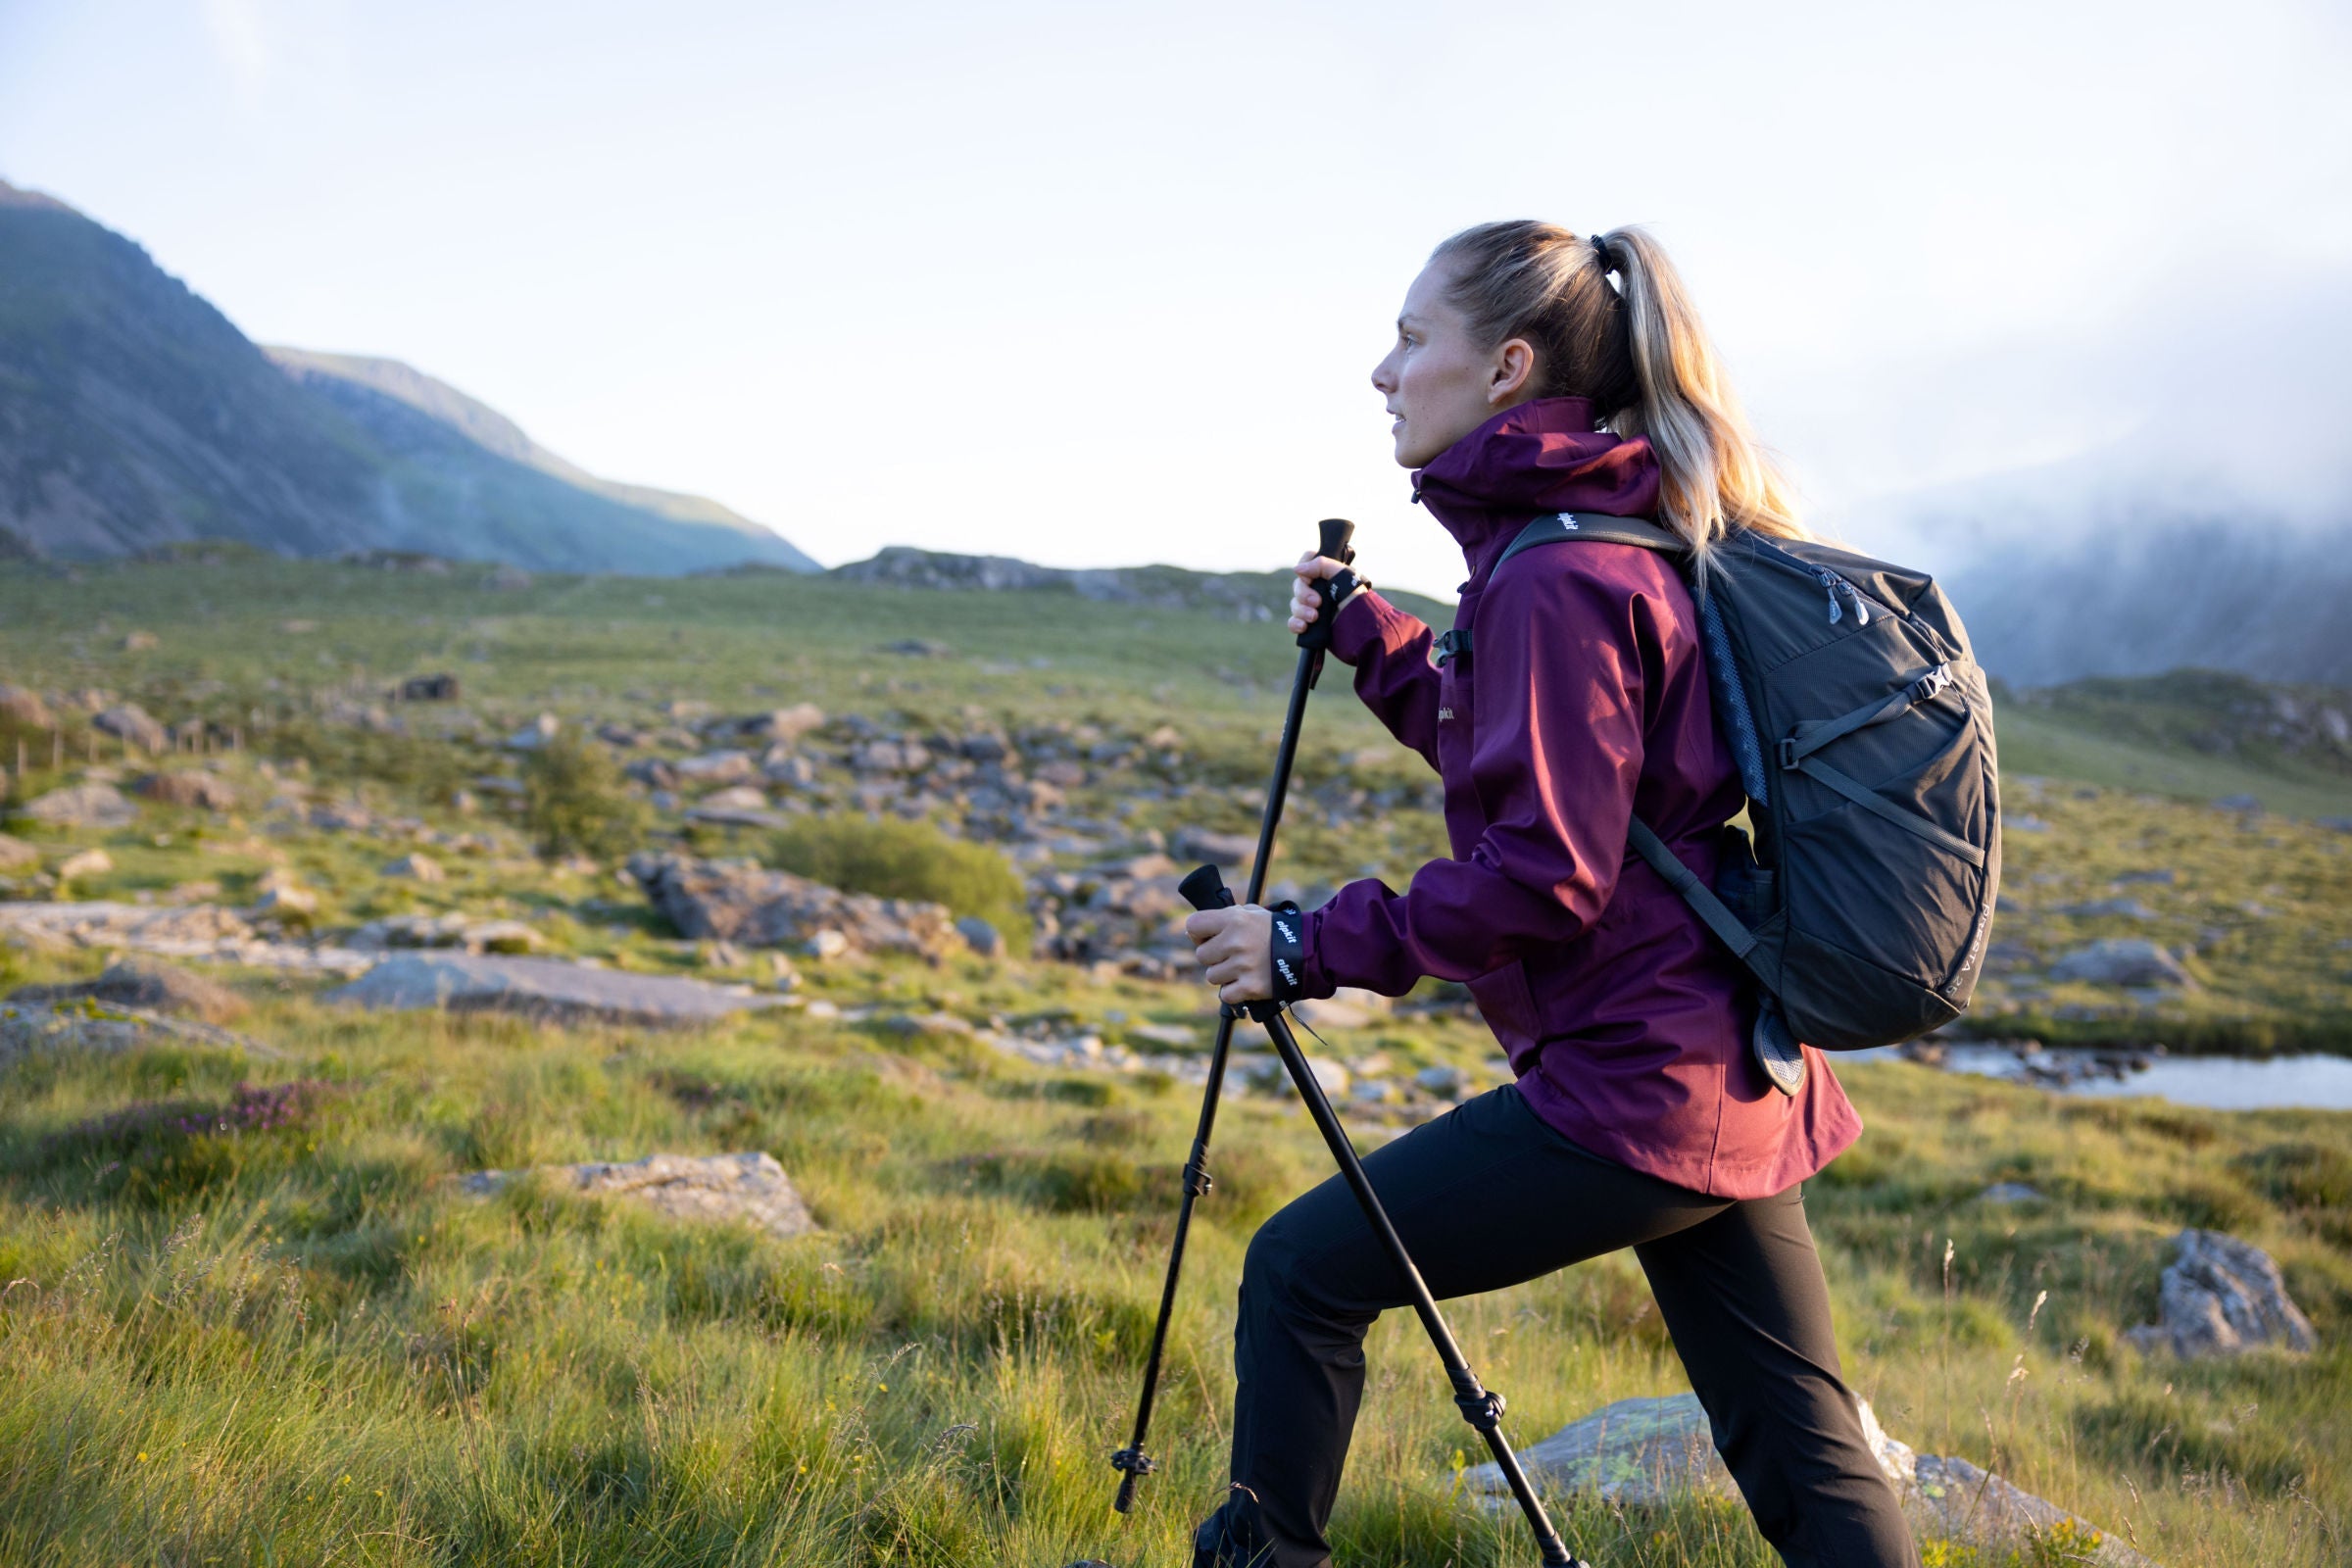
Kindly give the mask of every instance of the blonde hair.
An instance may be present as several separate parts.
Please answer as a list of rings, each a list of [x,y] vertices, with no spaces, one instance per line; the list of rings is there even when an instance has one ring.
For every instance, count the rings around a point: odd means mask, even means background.
[[[1736,528],[1782,537],[1806,537],[1788,484],[1754,435],[1679,275],[1660,246],[1642,229],[1629,226],[1586,239],[1552,223],[1514,220],[1468,228],[1442,243],[1430,259],[1448,270],[1447,298],[1468,317],[1473,333],[1488,346],[1523,337],[1536,349],[1537,396],[1578,395],[1589,398],[1599,425],[1623,436],[1647,436],[1661,467],[1659,519],[1686,540],[1697,580],[1704,583],[1711,548]]]

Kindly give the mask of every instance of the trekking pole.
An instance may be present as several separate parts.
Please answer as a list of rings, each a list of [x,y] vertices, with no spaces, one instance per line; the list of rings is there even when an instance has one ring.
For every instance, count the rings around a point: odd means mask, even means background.
[[[1114,1507],[1120,1514],[1131,1510],[1139,1479],[1157,1468],[1146,1453],[1146,1445],[1195,1203],[1212,1185],[1205,1162],[1227,1064],[1235,1014],[1222,1008],[1214,1037],[1198,1123],[1183,1176],[1183,1187],[1155,1326],[1150,1345],[1130,1446],[1112,1454],[1111,1465],[1122,1473]],[[1250,904],[1262,898],[1276,831],[1285,804],[1307,696],[1319,677],[1330,637],[1334,585],[1328,580],[1317,581],[1323,612],[1297,639],[1299,652],[1273,772],[1261,815],[1256,847],[1248,885]],[[1354,559],[1349,544],[1354,525],[1347,519],[1329,518],[1320,521],[1318,554],[1345,564]]]
[[[1414,1309],[1443,1361],[1463,1418],[1481,1434],[1534,1533],[1545,1568],[1590,1568],[1567,1551],[1501,1430],[1503,1396],[1484,1388],[1465,1358],[1402,1241],[1395,1229],[1332,1105],[1296,1040],[1279,1003],[1269,1001],[1222,1009],[1228,1018],[1242,1011],[1262,1024],[1379,1243],[1396,1268]],[[1215,865],[1202,865],[1185,878],[1179,891],[1199,909],[1231,906],[1235,902]]]

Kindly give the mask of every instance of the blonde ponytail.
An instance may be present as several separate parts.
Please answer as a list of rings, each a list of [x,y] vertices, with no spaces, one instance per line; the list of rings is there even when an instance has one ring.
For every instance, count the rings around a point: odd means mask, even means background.
[[[1755,437],[1678,273],[1655,239],[1634,226],[1584,239],[1554,224],[1520,220],[1480,225],[1440,244],[1431,260],[1449,268],[1448,296],[1488,345],[1522,336],[1537,350],[1538,396],[1585,395],[1602,426],[1625,436],[1647,436],[1661,467],[1660,520],[1687,541],[1696,580],[1704,584],[1712,547],[1736,528],[1784,537],[1805,537],[1787,482]],[[1623,281],[1621,290],[1607,282],[1612,271]]]

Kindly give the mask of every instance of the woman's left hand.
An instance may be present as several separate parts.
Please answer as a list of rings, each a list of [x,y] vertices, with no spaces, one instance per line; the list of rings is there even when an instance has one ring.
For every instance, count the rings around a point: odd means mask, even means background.
[[[1255,905],[1198,911],[1186,920],[1185,931],[1196,944],[1196,956],[1222,1002],[1236,1004],[1271,999],[1273,992],[1271,956],[1272,917],[1268,910]]]

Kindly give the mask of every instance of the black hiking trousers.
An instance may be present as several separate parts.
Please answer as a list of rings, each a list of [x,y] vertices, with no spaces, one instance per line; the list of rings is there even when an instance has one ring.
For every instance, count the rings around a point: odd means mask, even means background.
[[[1634,1247],[1723,1456],[1764,1536],[1795,1568],[1917,1568],[1918,1554],[1895,1494],[1868,1449],[1852,1396],[1841,1381],[1825,1283],[1796,1186],[1768,1199],[1735,1201],[1682,1188],[1588,1152],[1541,1120],[1512,1086],[1479,1097],[1375,1152],[1364,1161],[1375,1189],[1434,1296],[1443,1298],[1497,1290],[1628,1246]],[[1240,1296],[1232,1480],[1251,1494],[1274,1568],[1323,1568],[1332,1561],[1325,1535],[1362,1393],[1364,1337],[1381,1311],[1407,1304],[1400,1281],[1344,1182],[1336,1176],[1273,1215],[1250,1244]]]

